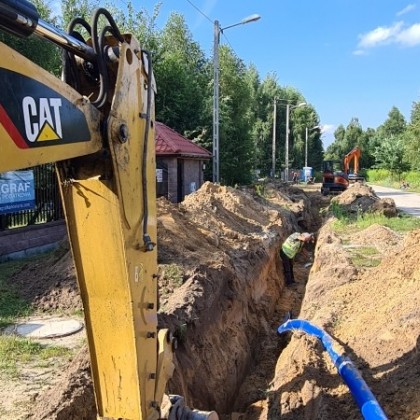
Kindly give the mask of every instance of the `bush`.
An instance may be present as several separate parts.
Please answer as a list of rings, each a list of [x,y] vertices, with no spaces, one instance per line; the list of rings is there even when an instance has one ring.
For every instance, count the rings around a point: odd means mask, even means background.
[[[366,171],[366,176],[368,181],[371,182],[382,182],[386,180],[389,180],[391,177],[390,171],[385,169],[370,169]]]
[[[409,171],[411,172],[403,173],[402,175],[402,179],[405,179],[409,184],[410,185],[410,189],[414,188],[415,189],[420,189],[420,172]]]
[[[384,186],[395,188],[400,188],[402,180],[404,180],[409,183],[410,187],[409,188],[410,191],[420,191],[420,172],[416,171],[410,171],[401,173],[400,175],[391,173],[389,170],[381,169],[370,169],[366,171],[366,180],[369,182]]]

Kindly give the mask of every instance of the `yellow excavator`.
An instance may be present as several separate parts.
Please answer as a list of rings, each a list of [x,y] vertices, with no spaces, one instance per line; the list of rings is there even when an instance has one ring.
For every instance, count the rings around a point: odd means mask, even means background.
[[[70,242],[83,304],[98,416],[102,419],[218,419],[217,413],[191,410],[180,396],[166,396],[167,382],[173,371],[172,357],[176,343],[169,330],[157,330],[157,232],[154,133],[155,126],[154,105],[156,89],[150,53],[142,48],[133,36],[121,34],[111,14],[102,8],[96,10],[90,24],[77,16],[69,25],[68,32],[62,31],[41,19],[35,6],[24,0],[0,0],[0,30],[23,37],[37,36],[58,45],[64,52],[62,80],[52,75],[4,44],[0,43],[0,172],[12,171],[52,162],[56,164]],[[86,41],[80,33],[89,33]],[[105,26],[98,23],[100,19],[107,22]]]

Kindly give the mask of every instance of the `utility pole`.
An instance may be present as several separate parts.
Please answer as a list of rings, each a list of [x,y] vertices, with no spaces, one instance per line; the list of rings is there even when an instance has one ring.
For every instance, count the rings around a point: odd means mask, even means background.
[[[214,49],[213,53],[214,71],[214,84],[213,107],[213,166],[212,177],[213,183],[219,183],[219,51],[220,33],[221,31],[219,21],[216,20],[214,23]]]
[[[289,121],[290,105],[291,104],[287,103],[286,108],[286,134],[285,155],[285,181],[288,182],[289,180],[289,130],[290,132],[289,125]]]
[[[277,98],[274,98],[273,119],[273,129],[272,150],[272,170],[271,172],[272,178],[275,178],[276,162],[276,118]]]
[[[219,143],[219,53],[220,35],[225,30],[236,26],[245,24],[259,20],[261,16],[254,14],[237,23],[221,28],[220,24],[218,20],[214,21],[214,41],[213,50],[214,84],[213,107],[213,170],[212,179],[214,183],[218,183],[220,179]]]

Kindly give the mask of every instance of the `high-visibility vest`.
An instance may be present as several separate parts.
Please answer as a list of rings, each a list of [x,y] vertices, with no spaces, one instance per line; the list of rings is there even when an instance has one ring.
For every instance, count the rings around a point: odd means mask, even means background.
[[[291,259],[295,257],[297,253],[301,250],[304,244],[302,240],[297,239],[302,235],[299,233],[295,233],[291,235],[290,235],[282,245],[282,249],[285,255]]]

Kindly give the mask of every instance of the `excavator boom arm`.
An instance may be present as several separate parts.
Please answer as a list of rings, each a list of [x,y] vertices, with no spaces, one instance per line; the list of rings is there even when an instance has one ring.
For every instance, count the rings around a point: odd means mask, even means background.
[[[68,54],[66,82],[60,80],[5,45],[0,43],[0,150],[0,172],[32,167],[47,162],[56,162],[67,225],[84,311],[98,413],[100,418],[156,419],[161,417],[160,407],[167,381],[172,373],[172,341],[167,331],[157,332],[157,237],[154,132],[154,100],[155,88],[150,57],[131,36],[122,36],[110,22],[110,35],[83,45],[76,39]],[[31,35],[40,26],[36,11],[27,1],[1,0],[0,5],[0,28],[19,35]],[[109,14],[101,8],[99,14],[109,18]],[[91,37],[97,37],[97,28],[92,28]],[[72,44],[71,36],[66,36],[66,45]],[[74,51],[83,58],[75,58]],[[109,59],[110,49],[114,55]]]
[[[359,166],[361,155],[361,150],[357,145],[356,147],[352,149],[349,153],[345,155],[344,160],[344,169],[347,174],[349,173],[350,169],[351,162],[354,161],[354,171],[353,171],[355,175],[358,175],[359,171]]]
[[[98,416],[102,419],[153,420],[167,418],[171,420],[218,420],[217,413],[191,410],[180,396],[165,396],[166,385],[173,372],[173,352],[176,345],[175,340],[167,329],[157,330],[158,295],[155,135],[154,97],[156,90],[150,54],[130,35],[121,35],[109,11],[101,8],[94,12],[91,25],[78,17],[72,21],[67,34],[41,20],[35,7],[25,0],[0,0],[0,29],[19,36],[35,35],[52,42],[65,50],[62,81],[0,42],[0,173],[36,166],[55,161],[67,225],[84,311]],[[82,25],[91,37],[86,42],[72,36],[76,25]],[[109,21],[104,29],[99,23],[100,19]]]

